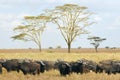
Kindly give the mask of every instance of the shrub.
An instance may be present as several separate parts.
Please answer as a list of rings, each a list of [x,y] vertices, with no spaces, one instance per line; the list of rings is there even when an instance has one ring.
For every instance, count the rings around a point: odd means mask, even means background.
[[[49,47],[49,49],[53,49],[53,47]]]
[[[80,45],[78,48],[79,49],[81,49]]]
[[[62,47],[59,45],[55,48],[60,49]]]

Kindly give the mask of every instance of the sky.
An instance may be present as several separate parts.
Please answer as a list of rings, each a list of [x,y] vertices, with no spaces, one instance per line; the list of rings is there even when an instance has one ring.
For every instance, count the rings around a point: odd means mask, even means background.
[[[89,30],[90,34],[86,35],[86,34],[81,35],[74,40],[72,44],[73,49],[74,48],[78,48],[80,45],[82,48],[86,48],[93,47],[87,39],[88,36],[98,36],[104,38],[108,39],[107,40],[101,43],[100,46],[101,47],[107,47],[105,46],[114,47],[120,47],[120,36],[119,38],[120,32],[120,0],[0,0],[0,49],[4,49],[23,48],[37,48],[37,46],[32,42],[27,42],[16,40],[11,39],[11,35],[12,36],[16,34],[13,30],[16,26],[21,24],[24,16],[31,16],[36,15],[34,16],[41,14],[44,10],[49,9],[54,9],[56,5],[57,6],[61,6],[65,4],[75,4],[88,7],[88,10],[94,13],[95,13],[92,18],[97,22],[96,24],[92,25],[87,28]],[[48,24],[47,27],[42,36],[42,48],[54,47],[54,48],[59,45],[62,47],[66,48],[67,46],[65,41],[60,32],[57,28],[57,26],[51,23]]]

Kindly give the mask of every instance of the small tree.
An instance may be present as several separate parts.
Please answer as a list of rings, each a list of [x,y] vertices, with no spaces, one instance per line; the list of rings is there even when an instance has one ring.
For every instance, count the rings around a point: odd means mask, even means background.
[[[93,22],[92,23],[88,23],[90,22],[88,21],[90,16],[91,16],[92,12],[91,14],[87,9],[87,7],[81,6],[74,4],[66,4],[62,6],[58,6],[54,8],[56,9],[50,10],[46,10],[46,15],[47,13],[50,17],[51,15],[52,21],[52,22],[58,26],[58,28],[60,31],[67,44],[68,48],[68,53],[70,53],[71,45],[75,38],[80,35],[83,34],[89,33],[88,32],[85,28],[91,25]]]
[[[53,49],[54,48],[50,46],[49,49]]]
[[[104,48],[108,49],[111,47],[107,46]]]
[[[90,45],[91,44],[95,47],[95,51],[98,52],[98,48],[101,42],[104,42],[102,41],[106,40],[106,38],[102,38],[94,36],[92,37],[90,37],[87,39],[91,41]]]
[[[81,46],[79,46],[78,49],[81,49]]]
[[[41,15],[39,16],[25,16],[24,19],[24,24],[22,25],[20,25],[15,28],[14,29],[15,32],[19,32],[20,33],[14,36],[11,37],[15,40],[32,41],[38,46],[40,51],[41,51],[41,36],[43,32],[46,27],[46,23],[48,22],[50,18],[46,16]]]
[[[59,45],[55,48],[60,49],[62,47]]]

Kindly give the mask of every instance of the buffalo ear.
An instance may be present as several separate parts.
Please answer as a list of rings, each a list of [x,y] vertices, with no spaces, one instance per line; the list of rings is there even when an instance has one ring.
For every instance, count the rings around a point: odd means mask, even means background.
[[[55,63],[59,63],[58,59],[56,62],[55,60]]]
[[[86,62],[82,62],[84,63],[82,64],[87,66],[88,64]]]
[[[76,62],[80,63],[84,63],[83,62],[82,60],[80,60]]]
[[[41,65],[44,66],[46,65],[42,62],[44,61],[40,61]]]
[[[65,60],[61,59],[57,59],[58,62],[63,62]]]
[[[65,63],[66,65],[70,67],[70,64],[69,63]]]

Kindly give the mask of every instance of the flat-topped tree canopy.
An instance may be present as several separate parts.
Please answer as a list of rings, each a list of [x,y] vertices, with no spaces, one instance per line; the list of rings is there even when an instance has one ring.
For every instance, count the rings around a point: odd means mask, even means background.
[[[11,37],[12,38],[15,40],[31,41],[32,41],[38,46],[40,51],[41,51],[41,38],[42,34],[46,27],[47,22],[49,22],[50,18],[51,17],[46,16],[42,14],[43,15],[33,16],[25,16],[24,19],[24,23],[20,25],[18,25],[15,29],[14,27],[14,31],[18,32],[20,33]]]
[[[48,16],[43,15],[39,15],[37,16],[25,16],[24,19],[32,19],[30,20],[35,19],[42,19],[47,20],[51,18]]]
[[[87,9],[88,8],[84,6],[80,6],[75,4],[66,4],[62,6],[58,6],[54,7],[58,10],[65,11],[73,11],[78,10],[78,11]]]
[[[13,38],[14,40],[18,39],[19,40],[24,40],[24,38],[26,35],[26,33],[23,33],[16,35],[10,38]]]
[[[94,37],[90,37],[87,39],[100,39],[100,37],[92,36]]]
[[[104,41],[105,39],[106,41],[106,38],[102,38],[97,36],[92,36],[88,38],[87,39],[91,41],[90,45],[91,43],[95,48],[96,52],[98,52],[97,49],[99,47],[100,43]]]
[[[51,18],[51,22],[52,22],[58,26],[58,28],[60,31],[62,35],[68,46],[68,52],[70,52],[71,44],[75,39],[76,37],[81,35],[82,34],[88,34],[88,32],[85,28],[93,24],[94,23],[89,21],[90,18],[89,17],[94,13],[89,12],[87,7],[83,6],[80,6],[76,4],[65,4],[61,6],[57,6],[52,10],[46,10],[46,14],[50,16]]]
[[[35,19],[37,17],[33,16],[25,16],[24,19]]]
[[[35,17],[37,18],[35,19],[42,19],[49,20],[51,18],[48,16],[40,15]]]
[[[26,28],[30,27],[30,25],[18,25],[15,29],[14,27],[14,31],[17,30],[28,29]]]

